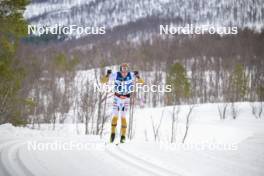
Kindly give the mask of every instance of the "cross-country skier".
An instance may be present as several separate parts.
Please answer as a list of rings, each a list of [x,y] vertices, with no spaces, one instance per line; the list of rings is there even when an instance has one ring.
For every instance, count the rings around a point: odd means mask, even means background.
[[[114,81],[114,94],[113,111],[113,115],[111,125],[111,133],[110,140],[111,144],[114,141],[115,137],[117,123],[119,115],[120,112],[121,116],[121,137],[120,142],[124,144],[126,137],[126,127],[127,129],[126,114],[130,102],[131,90],[132,86],[135,82],[144,84],[144,80],[140,78],[138,71],[132,71],[134,72],[129,71],[129,67],[127,63],[122,63],[124,64],[121,64],[118,72],[112,73],[112,71],[111,70],[107,70],[107,74],[101,78],[101,83],[106,83],[110,81]]]

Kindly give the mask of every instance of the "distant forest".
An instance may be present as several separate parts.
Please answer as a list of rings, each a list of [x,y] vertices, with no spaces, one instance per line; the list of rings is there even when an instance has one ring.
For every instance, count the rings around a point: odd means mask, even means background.
[[[224,90],[225,83],[234,70],[236,66],[241,65],[248,78],[248,89],[247,94],[236,101],[263,101],[263,97],[257,92],[263,89],[264,81],[264,52],[263,48],[264,38],[264,31],[257,33],[247,29],[239,31],[238,35],[228,35],[224,36],[214,35],[185,35],[163,36],[156,35],[147,40],[130,42],[132,40],[115,40],[106,38],[92,43],[87,39],[82,39],[71,41],[59,42],[52,42],[40,44],[25,44],[21,46],[18,55],[21,61],[28,65],[32,64],[36,64],[34,76],[44,77],[45,71],[49,70],[55,58],[59,55],[63,55],[68,60],[77,59],[78,63],[73,70],[85,70],[95,68],[101,68],[105,66],[117,65],[123,62],[128,62],[132,68],[145,72],[146,71],[158,72],[160,71],[167,72],[172,63],[180,62],[186,68],[187,72],[191,72],[189,78],[191,82],[193,95],[198,103],[226,101],[225,96],[230,97],[228,91]]]
[[[19,97],[27,101],[11,108],[13,113],[16,108],[20,113],[20,123],[22,118],[27,123],[38,123],[43,122],[50,123],[54,123],[59,120],[62,124],[66,118],[67,114],[72,107],[76,108],[76,120],[82,122],[90,118],[93,120],[97,119],[97,124],[102,121],[105,122],[106,118],[105,110],[107,95],[99,93],[94,93],[93,82],[88,80],[84,87],[86,88],[81,90],[73,84],[79,70],[80,71],[97,68],[94,72],[95,78],[97,82],[101,75],[106,74],[106,66],[118,65],[122,62],[128,62],[132,70],[138,70],[147,83],[145,84],[164,84],[168,83],[168,77],[172,74],[177,74],[179,70],[172,70],[179,68],[186,74],[186,80],[190,89],[187,97],[181,97],[180,101],[173,101],[169,98],[179,96],[176,89],[173,95],[137,92],[136,99],[139,101],[134,105],[152,107],[179,104],[189,104],[200,103],[249,101],[251,102],[264,101],[264,52],[263,48],[264,38],[264,31],[257,33],[248,29],[238,31],[240,32],[236,35],[227,35],[223,36],[215,35],[181,35],[167,36],[153,35],[148,39],[140,39],[134,40],[130,38],[120,40],[106,37],[102,39],[98,39],[91,41],[89,39],[67,40],[60,42],[49,41],[35,44],[35,38],[33,43],[23,40],[16,53],[16,66],[24,69],[24,75],[21,87],[19,91]],[[8,117],[8,112],[2,112],[2,116],[1,123],[9,121]],[[63,81],[63,91],[61,91],[60,81]],[[76,98],[77,94],[81,94],[81,99]],[[31,114],[33,119],[27,119]]]

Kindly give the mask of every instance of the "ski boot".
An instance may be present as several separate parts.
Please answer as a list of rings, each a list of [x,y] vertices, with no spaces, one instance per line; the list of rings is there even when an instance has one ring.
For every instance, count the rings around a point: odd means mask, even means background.
[[[120,143],[125,143],[125,139],[126,137],[122,135],[120,139]]]
[[[115,138],[115,133],[111,133],[110,139],[110,143],[113,143]]]

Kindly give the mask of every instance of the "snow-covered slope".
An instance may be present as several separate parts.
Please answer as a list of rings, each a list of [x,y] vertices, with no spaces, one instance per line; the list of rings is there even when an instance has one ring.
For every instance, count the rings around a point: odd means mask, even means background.
[[[64,25],[93,26],[104,26],[107,28],[111,28],[144,19],[154,17],[171,21],[176,21],[180,23],[205,24],[228,26],[232,25],[240,27],[247,27],[259,29],[263,27],[264,23],[264,5],[263,0],[183,0],[113,0],[109,1],[105,0],[33,0],[27,7],[24,15],[30,23],[34,24],[55,26],[55,24]]]
[[[262,176],[264,173],[264,154],[263,150],[264,146],[264,123],[263,119],[255,119],[250,113],[250,107],[248,103],[238,103],[237,106],[240,110],[240,114],[237,120],[228,119],[224,121],[218,120],[217,111],[218,104],[211,104],[197,105],[196,109],[193,113],[187,142],[184,146],[178,142],[171,144],[164,142],[155,142],[150,138],[143,138],[146,134],[140,130],[145,129],[151,131],[149,115],[158,122],[163,109],[137,109],[135,118],[136,124],[135,140],[129,141],[125,144],[115,145],[108,144],[109,134],[105,134],[102,139],[97,136],[76,135],[72,130],[77,125],[62,125],[55,131],[48,130],[44,124],[42,130],[33,130],[25,128],[14,127],[9,124],[0,125],[0,175],[3,176],[56,176],[61,175],[66,176],[109,175],[114,176],[123,175],[162,176],[189,176],[205,175],[248,176]],[[166,107],[164,113],[164,120],[162,123],[161,133],[166,134],[168,129],[171,107]],[[184,123],[185,114],[188,109],[188,106],[182,106],[179,123]],[[33,145],[34,141],[38,147],[34,149]],[[109,123],[106,128],[111,128]]]

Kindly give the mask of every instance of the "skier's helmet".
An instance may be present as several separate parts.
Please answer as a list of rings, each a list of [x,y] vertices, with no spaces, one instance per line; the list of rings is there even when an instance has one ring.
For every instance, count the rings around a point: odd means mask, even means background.
[[[122,63],[120,66],[120,72],[128,72],[129,68],[128,64],[126,63]]]

